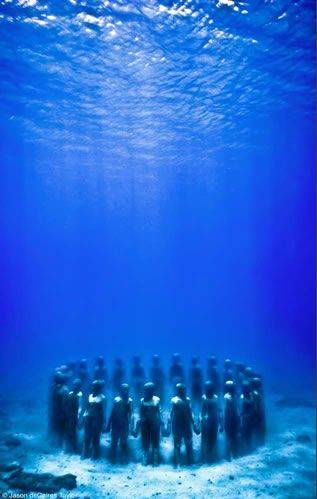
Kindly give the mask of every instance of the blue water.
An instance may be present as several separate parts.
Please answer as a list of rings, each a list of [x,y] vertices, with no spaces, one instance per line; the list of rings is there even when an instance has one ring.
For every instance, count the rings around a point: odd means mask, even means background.
[[[146,358],[159,351],[166,358],[177,349],[185,356],[213,354],[245,361],[261,370],[266,377],[288,386],[313,384],[315,303],[315,174],[314,170],[315,88],[314,1],[281,0],[136,1],[0,0],[1,68],[0,136],[1,140],[0,216],[1,300],[1,369],[4,379],[27,383],[30,376],[46,373],[63,361],[104,354],[109,363],[118,353],[127,357],[139,352]]]

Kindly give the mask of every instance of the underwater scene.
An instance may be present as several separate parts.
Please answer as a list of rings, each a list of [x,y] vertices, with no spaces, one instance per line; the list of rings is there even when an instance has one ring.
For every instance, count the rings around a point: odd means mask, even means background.
[[[0,0],[0,264],[0,498],[103,498],[315,498],[315,337],[316,303],[315,282],[316,188],[315,165],[315,2],[307,0]]]

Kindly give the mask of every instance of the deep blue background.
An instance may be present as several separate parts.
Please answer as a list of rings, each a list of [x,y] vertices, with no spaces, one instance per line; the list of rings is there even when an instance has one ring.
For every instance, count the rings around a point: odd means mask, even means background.
[[[4,377],[28,380],[26,373],[35,377],[63,361],[103,353],[107,358],[139,352],[148,357],[156,351],[168,356],[176,349],[188,356],[195,352],[203,356],[211,353],[245,360],[282,385],[314,383],[315,329],[315,242],[314,7],[312,2],[234,4],[238,11],[222,3],[180,2],[177,8],[192,9],[183,14],[168,3],[137,2],[124,12],[120,2],[107,9],[96,3],[91,6],[40,2],[22,5],[2,4],[1,79],[2,83],[0,211],[1,221],[1,364]]]

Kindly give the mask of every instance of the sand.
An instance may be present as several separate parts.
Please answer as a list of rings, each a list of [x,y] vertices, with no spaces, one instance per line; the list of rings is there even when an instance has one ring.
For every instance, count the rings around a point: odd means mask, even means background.
[[[147,498],[151,497],[170,498],[203,498],[207,497],[220,498],[224,497],[233,498],[273,497],[280,498],[315,498],[315,412],[312,401],[307,404],[301,401],[299,406],[293,403],[286,403],[284,407],[277,407],[277,396],[272,396],[267,404],[268,420],[268,436],[266,445],[249,455],[227,462],[223,458],[215,465],[196,465],[189,467],[184,466],[174,471],[170,461],[172,451],[171,438],[162,439],[162,452],[165,462],[157,468],[143,466],[136,461],[125,466],[119,465],[111,466],[104,457],[99,461],[83,460],[78,456],[71,456],[64,453],[52,451],[46,442],[42,415],[38,412],[38,408],[17,403],[8,411],[11,428],[2,430],[2,434],[14,433],[21,441],[21,445],[11,448],[1,445],[0,450],[1,461],[18,460],[26,471],[39,472],[50,472],[57,475],[72,473],[77,476],[77,488],[70,492],[64,491],[48,497],[87,498]],[[137,459],[140,445],[140,440],[131,438],[132,455]],[[109,435],[103,437],[104,450],[109,446]],[[198,459],[199,437],[195,437],[196,459]],[[6,490],[7,497],[18,491]],[[223,443],[220,438],[220,452]]]

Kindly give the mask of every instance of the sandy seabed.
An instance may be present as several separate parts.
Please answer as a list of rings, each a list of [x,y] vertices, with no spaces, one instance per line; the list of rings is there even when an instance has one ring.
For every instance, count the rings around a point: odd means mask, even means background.
[[[139,463],[133,462],[125,466],[109,464],[105,457],[99,461],[83,460],[78,456],[71,456],[61,452],[53,452],[46,443],[45,435],[44,418],[32,404],[16,403],[8,411],[6,428],[2,428],[2,443],[0,443],[0,460],[9,462],[15,460],[21,463],[25,471],[42,473],[49,472],[59,476],[70,472],[77,476],[77,488],[70,492],[62,490],[57,494],[46,495],[51,498],[100,498],[104,497],[117,498],[148,498],[152,497],[169,498],[223,498],[251,498],[255,497],[296,498],[315,498],[315,412],[313,400],[295,403],[294,401],[279,403],[280,397],[275,396],[270,399],[267,405],[268,421],[268,433],[267,444],[249,455],[228,462],[221,460],[215,465],[195,465],[174,470],[171,463],[172,448],[171,439],[163,438],[161,450],[166,461],[157,468],[143,466]],[[21,444],[15,447],[8,447],[3,442],[8,433],[13,434],[20,440]],[[10,489],[0,493],[0,497],[18,497],[18,489]],[[132,453],[135,458],[139,451],[140,441],[131,438]],[[103,448],[109,447],[109,435],[103,436]],[[199,457],[199,437],[195,437],[195,448]],[[46,497],[34,493],[28,497]],[[223,444],[220,436],[220,451]]]

